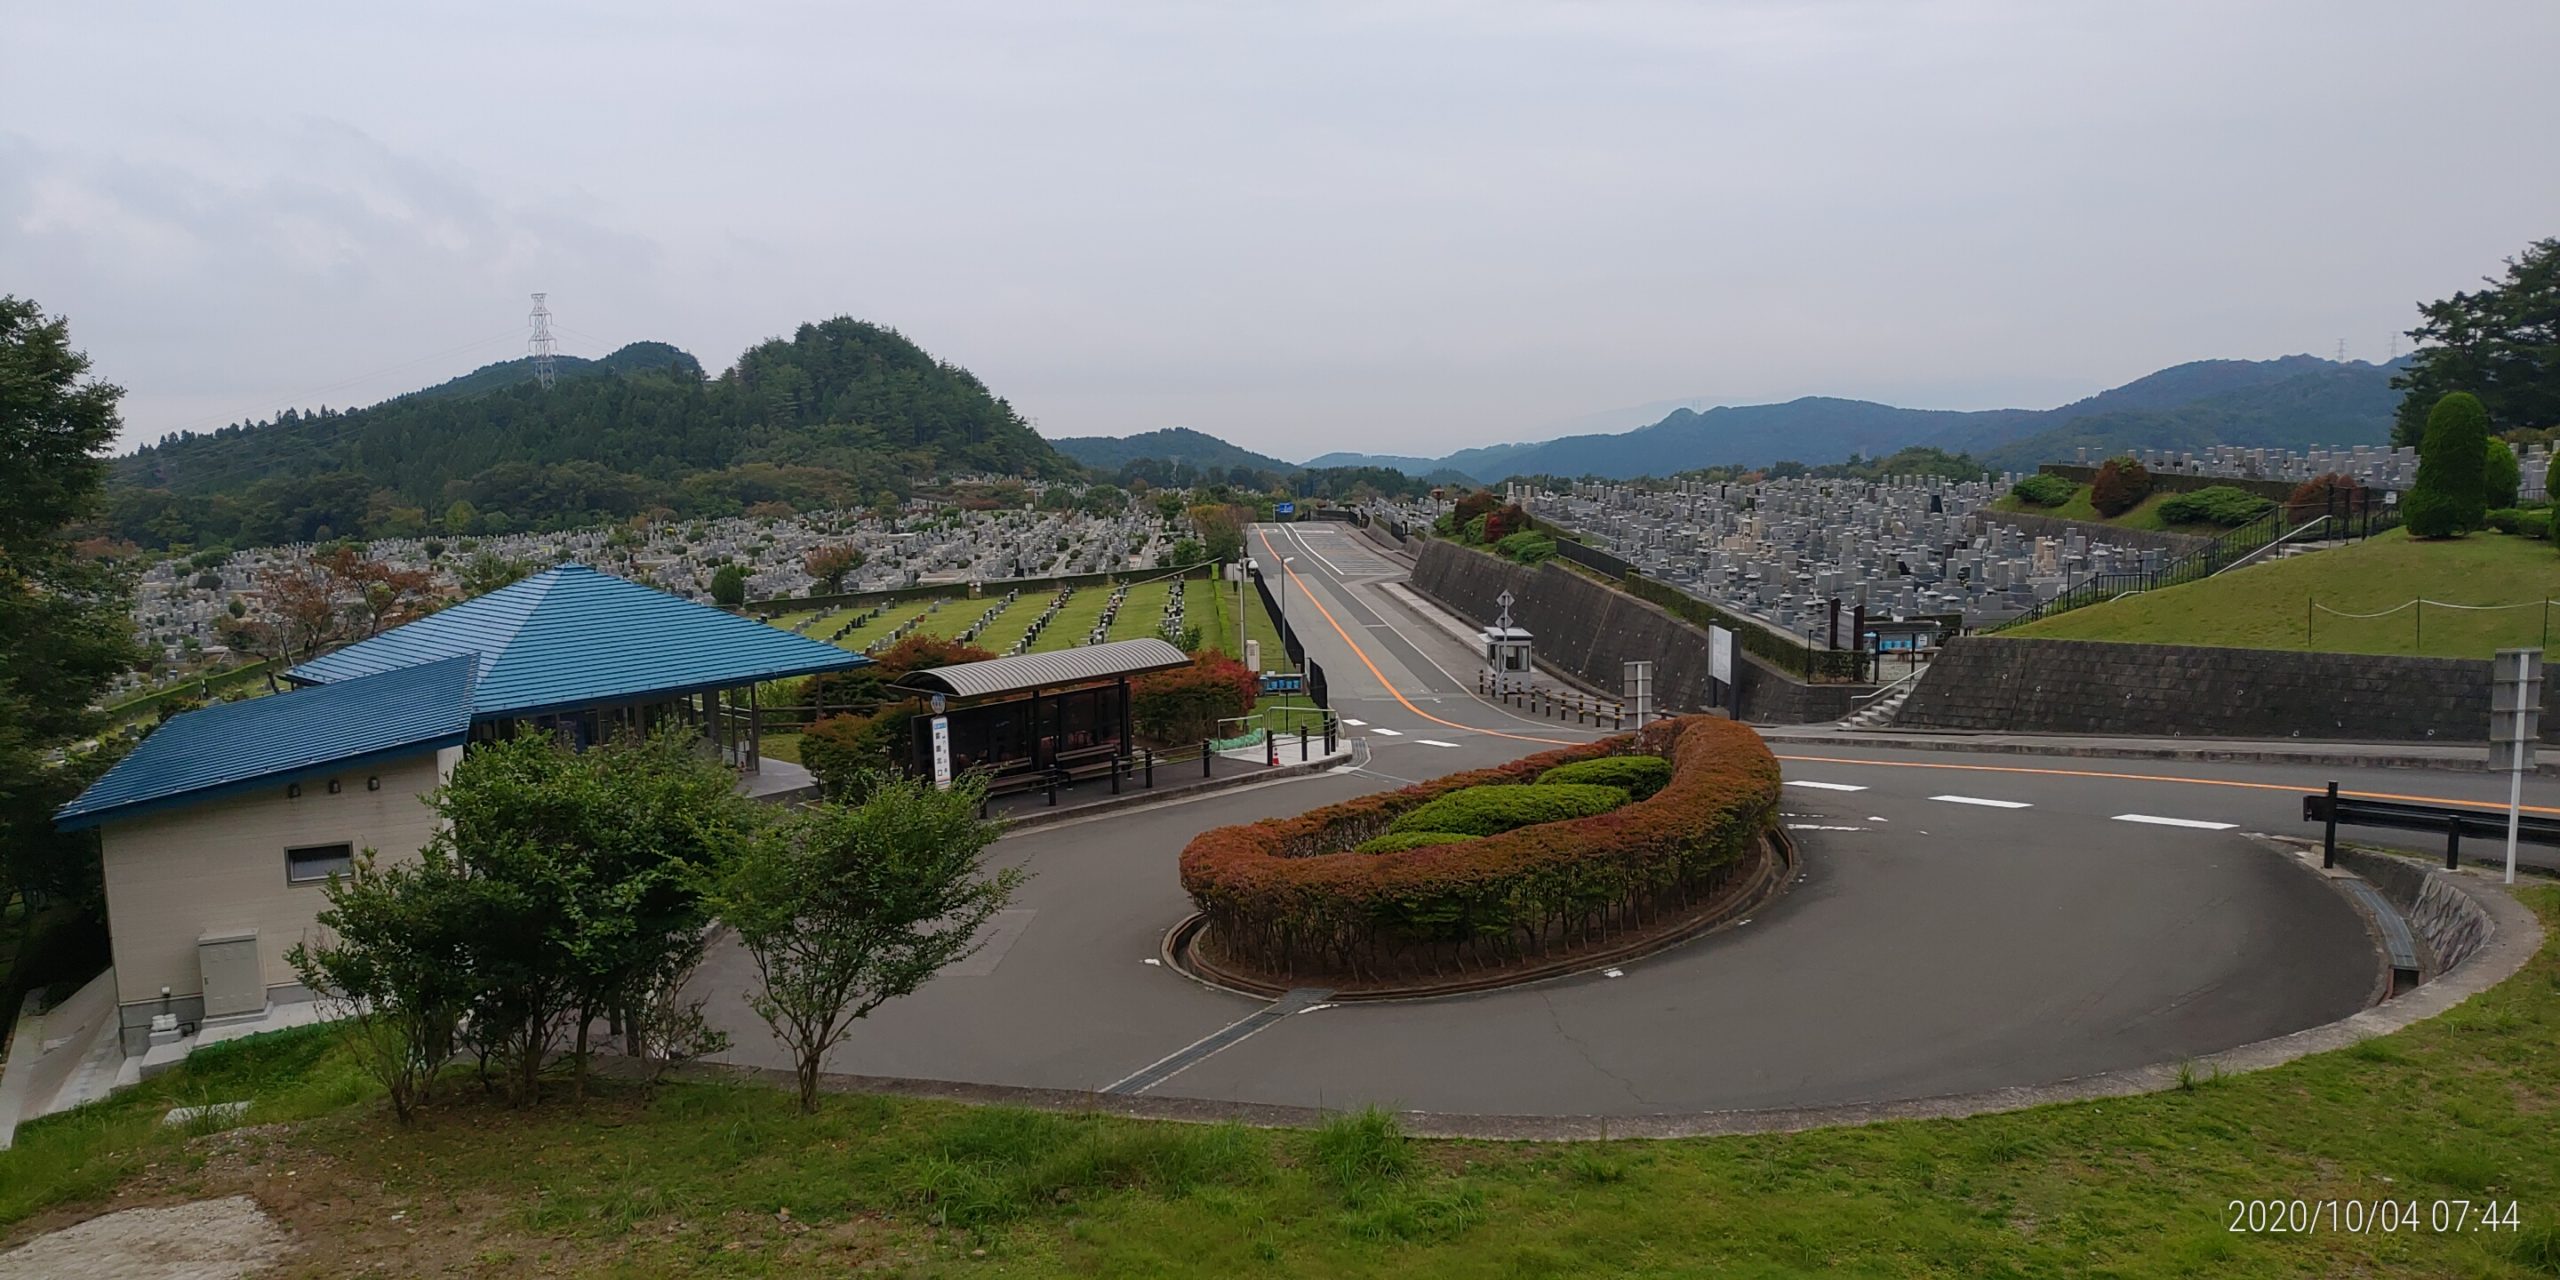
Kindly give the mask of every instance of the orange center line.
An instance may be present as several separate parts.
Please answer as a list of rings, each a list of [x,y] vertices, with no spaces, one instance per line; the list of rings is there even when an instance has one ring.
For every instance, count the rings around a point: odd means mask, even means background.
[[[1894,767],[2053,776],[2184,784],[2307,794],[2306,786],[2222,779],[2072,769],[1905,761],[1885,761],[1778,753],[1779,760],[1870,767]],[[2339,795],[2357,798],[2446,805],[2503,812],[2505,807],[2486,802],[2384,792],[2341,789]],[[2523,812],[2551,815],[2560,814],[2560,808],[2524,805]]]
[[[1580,744],[1573,740],[1557,740],[1473,727],[1441,719],[1417,707],[1398,690],[1340,624],[1271,544],[1267,533],[1257,528],[1254,533],[1291,582],[1299,587],[1303,597],[1311,604],[1389,694],[1408,711],[1427,721],[1461,731],[1520,741],[1563,746]]]

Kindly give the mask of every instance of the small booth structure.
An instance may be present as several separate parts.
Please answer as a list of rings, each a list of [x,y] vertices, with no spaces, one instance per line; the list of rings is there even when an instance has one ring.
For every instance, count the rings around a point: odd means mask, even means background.
[[[1480,631],[1482,655],[1486,663],[1492,693],[1499,696],[1525,691],[1533,684],[1535,677],[1532,634],[1514,624],[1508,609],[1515,599],[1507,589],[1496,599],[1502,610],[1494,623]]]
[[[930,713],[915,718],[908,771],[943,782],[972,768],[992,771],[1000,789],[1061,773],[1071,777],[1104,766],[1120,769],[1131,756],[1130,681],[1135,676],[1189,665],[1192,659],[1179,648],[1161,639],[1145,638],[912,671],[890,687],[930,701]]]
[[[1869,619],[1865,625],[1865,639],[1869,648],[1877,653],[1898,654],[1914,654],[1936,647],[1941,631],[1940,623],[1931,619],[1885,620]]]

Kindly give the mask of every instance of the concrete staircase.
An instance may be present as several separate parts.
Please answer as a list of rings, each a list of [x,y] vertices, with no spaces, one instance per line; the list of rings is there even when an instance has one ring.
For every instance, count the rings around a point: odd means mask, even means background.
[[[1917,687],[1928,668],[1924,664],[1870,699],[1867,704],[1839,723],[1840,727],[1851,729],[1875,729],[1889,727],[1899,709]]]

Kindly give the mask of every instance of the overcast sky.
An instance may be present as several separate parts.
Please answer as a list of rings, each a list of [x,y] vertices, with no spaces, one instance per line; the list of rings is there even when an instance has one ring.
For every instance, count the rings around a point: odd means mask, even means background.
[[[128,443],[298,406],[362,404],[523,352],[529,292],[548,290],[567,352],[591,356],[644,337],[678,343],[718,371],[749,343],[837,313],[885,323],[975,371],[1051,436],[1192,426],[1292,460],[1336,448],[1426,454],[1541,434],[1602,409],[1697,395],[1734,403],[1833,393],[1928,407],[2051,406],[2184,359],[2311,353],[2380,360],[2418,301],[2468,286],[2534,238],[2560,234],[2558,2],[2054,2],[1007,4],[500,5],[56,4],[0,0],[0,287],[66,315],[102,375],[127,387]]]

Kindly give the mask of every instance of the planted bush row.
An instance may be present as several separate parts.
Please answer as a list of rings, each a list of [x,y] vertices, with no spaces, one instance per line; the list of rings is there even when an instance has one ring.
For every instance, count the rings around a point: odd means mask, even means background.
[[[1613,810],[1628,802],[1628,793],[1622,788],[1592,785],[1556,784],[1479,785],[1443,795],[1396,818],[1389,826],[1390,833],[1450,833],[1471,836],[1485,836],[1533,825],[1586,817]]]
[[[1659,756],[1643,755],[1622,755],[1582,761],[1558,766],[1541,774],[1536,781],[1542,784],[1588,784],[1620,788],[1634,799],[1645,799],[1659,792],[1671,779],[1671,762]]]
[[[1181,856],[1181,881],[1209,924],[1205,943],[1221,962],[1276,976],[1318,974],[1372,980],[1503,964],[1648,924],[1710,896],[1742,866],[1775,820],[1780,770],[1763,742],[1746,727],[1709,716],[1660,721],[1640,731],[1279,819],[1206,831]],[[1352,851],[1436,800],[1476,787],[1523,788],[1559,766],[1633,755],[1656,755],[1669,761],[1669,780],[1655,795],[1588,816],[1540,823],[1477,838],[1370,853]]]

